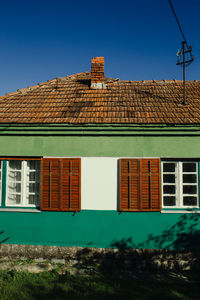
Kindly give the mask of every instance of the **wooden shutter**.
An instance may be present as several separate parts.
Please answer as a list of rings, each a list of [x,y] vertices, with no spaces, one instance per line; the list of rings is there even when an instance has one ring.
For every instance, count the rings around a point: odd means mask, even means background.
[[[160,159],[120,159],[119,164],[119,207],[120,211],[160,211],[161,207],[161,200],[160,189],[161,191],[160,182]]]
[[[76,159],[43,159],[41,166],[41,210],[56,211],[80,211],[81,183],[81,159]]]
[[[161,197],[160,192],[161,188],[160,177],[160,160],[158,159],[141,159],[140,162],[140,171],[141,193],[141,210],[146,211],[160,211],[161,207]]]
[[[62,206],[62,210],[80,211],[80,202],[81,182],[81,159],[63,159],[62,162],[62,177],[61,190]]]
[[[139,208],[139,167],[138,160],[134,159],[120,159],[119,164],[119,176],[120,184],[119,188],[120,192],[120,201],[119,205],[120,211],[129,210],[138,210]]]

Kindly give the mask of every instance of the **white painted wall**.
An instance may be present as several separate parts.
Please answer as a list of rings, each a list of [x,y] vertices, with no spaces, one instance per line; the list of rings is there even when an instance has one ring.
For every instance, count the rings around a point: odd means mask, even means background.
[[[90,158],[81,158],[81,209],[96,210],[117,210],[117,166],[118,158],[88,157]]]

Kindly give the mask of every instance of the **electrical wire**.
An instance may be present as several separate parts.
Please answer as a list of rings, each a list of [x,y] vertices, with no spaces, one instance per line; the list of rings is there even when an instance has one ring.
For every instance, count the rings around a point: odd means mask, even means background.
[[[182,36],[184,40],[184,42],[185,42],[188,49],[189,51],[189,47],[183,32],[180,24],[174,9],[172,4],[171,1],[172,0],[169,0],[169,3],[170,5],[175,18],[178,26],[180,30]]]

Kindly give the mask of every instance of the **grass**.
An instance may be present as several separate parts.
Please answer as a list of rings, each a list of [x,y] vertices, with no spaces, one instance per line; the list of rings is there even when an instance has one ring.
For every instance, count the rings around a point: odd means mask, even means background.
[[[93,300],[98,299],[108,300],[139,299],[200,299],[199,274],[191,274],[184,276],[177,274],[170,275],[166,273],[159,274],[147,273],[141,273],[133,279],[114,279],[107,276],[82,276],[60,275],[56,270],[48,272],[45,272],[37,274],[33,274],[25,272],[7,271],[0,271],[0,300],[30,300],[35,299],[40,300],[49,300],[54,299],[58,300],[73,299]]]

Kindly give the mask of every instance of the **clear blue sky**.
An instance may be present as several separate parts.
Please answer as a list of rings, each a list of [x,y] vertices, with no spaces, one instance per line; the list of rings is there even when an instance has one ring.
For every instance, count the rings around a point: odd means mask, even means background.
[[[50,0],[8,1],[0,1],[0,95],[50,79],[90,70],[90,61],[93,56],[105,56],[105,75],[109,77],[116,77],[123,80],[162,79],[182,79],[181,68],[176,66],[176,51],[181,48],[182,38],[167,0],[117,0],[113,1],[79,0],[74,1],[60,0],[54,1]],[[196,79],[200,81],[200,0],[172,0],[175,9],[189,44],[192,44],[195,60],[187,69],[187,80]]]

